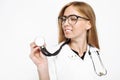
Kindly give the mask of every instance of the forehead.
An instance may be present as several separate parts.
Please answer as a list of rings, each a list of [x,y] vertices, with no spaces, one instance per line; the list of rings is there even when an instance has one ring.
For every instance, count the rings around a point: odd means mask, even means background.
[[[77,10],[74,6],[70,6],[66,8],[64,12],[65,17],[66,16],[74,14],[77,15],[82,15],[82,13]]]

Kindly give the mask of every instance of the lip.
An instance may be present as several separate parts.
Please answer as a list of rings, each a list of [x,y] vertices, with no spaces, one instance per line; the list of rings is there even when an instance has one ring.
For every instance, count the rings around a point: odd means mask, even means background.
[[[65,27],[64,30],[66,31],[67,30],[71,30],[72,32],[72,28],[70,27]]]
[[[63,30],[66,32],[71,32],[73,30],[71,29],[67,28]]]
[[[67,29],[64,31],[71,31],[73,30]]]

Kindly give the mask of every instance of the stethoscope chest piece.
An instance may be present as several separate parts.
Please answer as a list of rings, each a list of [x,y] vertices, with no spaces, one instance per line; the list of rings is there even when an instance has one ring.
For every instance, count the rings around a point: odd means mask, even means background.
[[[40,36],[37,36],[34,41],[37,46],[43,46],[45,44],[45,40],[44,37]]]

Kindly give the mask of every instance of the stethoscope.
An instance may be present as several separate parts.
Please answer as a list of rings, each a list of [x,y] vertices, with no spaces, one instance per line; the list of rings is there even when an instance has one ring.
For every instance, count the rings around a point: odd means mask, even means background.
[[[36,45],[40,46],[40,49],[42,53],[46,56],[56,56],[58,53],[59,55],[59,53],[64,45],[69,43],[70,41],[70,39],[66,39],[66,41],[62,44],[61,45],[59,48],[60,49],[58,49],[54,52],[53,53],[49,52],[45,46],[45,41],[43,37],[37,37],[35,40]],[[91,52],[91,46],[92,48],[91,44],[89,47],[88,54],[89,54],[93,65],[94,71],[98,76],[103,76],[107,74],[107,71],[103,64],[102,59],[101,61],[100,55],[98,50],[94,50],[95,53],[97,53],[97,56],[99,60],[100,64],[102,68],[102,70],[98,71],[97,70],[95,64],[95,60],[94,62]]]

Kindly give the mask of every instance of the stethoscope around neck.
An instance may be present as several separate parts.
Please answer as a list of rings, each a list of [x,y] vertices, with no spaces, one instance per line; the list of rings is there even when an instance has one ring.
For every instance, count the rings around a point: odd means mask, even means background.
[[[69,43],[70,41],[70,39],[66,39],[66,41],[60,45],[60,46],[56,51],[52,53],[48,51],[45,45],[45,41],[43,37],[37,37],[35,40],[35,44],[40,47],[41,52],[46,56],[51,57],[49,56],[54,56],[58,55],[64,45]],[[91,51],[92,46],[90,44],[89,47],[88,54],[89,54],[92,61],[93,66],[94,70],[95,73],[99,76],[103,76],[107,74],[107,71],[103,64],[101,59],[100,56],[99,51],[97,50],[95,50],[95,53],[97,53],[97,56],[99,60],[100,64],[102,68],[102,69],[103,70],[99,71],[96,70],[95,61],[94,62],[90,49]]]

